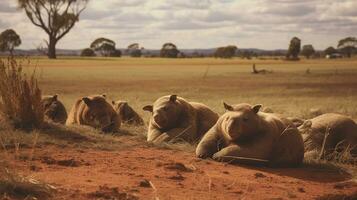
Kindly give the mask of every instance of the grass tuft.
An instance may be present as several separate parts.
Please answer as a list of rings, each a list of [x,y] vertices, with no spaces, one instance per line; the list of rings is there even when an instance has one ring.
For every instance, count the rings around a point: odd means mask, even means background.
[[[10,122],[13,127],[21,129],[30,130],[34,129],[41,128],[44,120],[44,113],[43,108],[41,104],[41,90],[39,89],[35,69],[29,77],[23,71],[23,61],[17,60],[13,57],[10,57],[6,60],[0,60],[0,115],[3,120]]]
[[[26,198],[33,197],[39,199],[49,199],[56,190],[54,186],[44,183],[29,177],[23,177],[19,175],[9,171],[7,168],[4,168],[0,169],[0,195],[5,196],[9,195],[12,197],[23,198],[28,199]]]

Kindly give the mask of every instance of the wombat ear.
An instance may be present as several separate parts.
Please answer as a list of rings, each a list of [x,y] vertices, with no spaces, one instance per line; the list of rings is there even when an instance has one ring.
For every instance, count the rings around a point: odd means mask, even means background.
[[[59,100],[58,99],[58,95],[56,94],[51,98],[55,101]]]
[[[170,101],[175,102],[177,99],[177,95],[171,95],[170,97]]]
[[[228,103],[223,102],[224,108],[228,111],[233,111],[233,107],[232,106],[227,104]]]
[[[254,105],[252,108],[252,110],[256,113],[258,113],[262,106],[261,104],[256,104],[258,105]]]
[[[89,106],[90,106],[91,102],[91,98],[90,100],[88,97],[83,97],[82,99],[85,104]]]
[[[144,106],[143,109],[145,111],[153,112],[153,106],[151,105],[146,105],[148,106]]]

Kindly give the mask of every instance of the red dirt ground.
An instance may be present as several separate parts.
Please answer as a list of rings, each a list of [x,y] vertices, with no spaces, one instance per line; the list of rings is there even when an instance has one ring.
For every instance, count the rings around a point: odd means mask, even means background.
[[[43,146],[36,149],[33,162],[14,160],[10,159],[10,164],[19,172],[54,185],[58,190],[52,199],[176,199],[313,199],[321,197],[321,199],[342,199],[347,195],[351,199],[355,199],[357,190],[357,184],[347,180],[351,178],[344,174],[325,169],[307,168],[280,169],[272,168],[230,165],[207,160],[198,159],[191,153],[156,148],[128,139],[128,142],[133,143],[130,148],[116,151],[103,151],[87,149],[69,148],[63,148],[56,146]],[[31,150],[22,149],[25,154]]]

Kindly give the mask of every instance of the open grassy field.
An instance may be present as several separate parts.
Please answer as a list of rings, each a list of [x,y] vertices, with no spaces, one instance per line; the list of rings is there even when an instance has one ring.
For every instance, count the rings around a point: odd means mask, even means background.
[[[320,60],[304,60],[296,62],[277,60],[265,60],[217,59],[212,58],[196,59],[127,58],[62,58],[55,60],[50,60],[42,58],[31,58],[31,65],[36,65],[40,75],[41,85],[45,94],[59,94],[65,105],[69,110],[76,98],[92,94],[107,93],[110,100],[122,99],[127,101],[142,114],[141,108],[145,105],[151,103],[160,96],[170,94],[177,94],[191,101],[203,102],[218,112],[223,112],[222,100],[232,104],[245,102],[253,104],[259,103],[272,108],[273,110],[290,116],[309,117],[309,109],[318,108],[325,112],[342,112],[357,119],[357,59]],[[272,70],[273,74],[259,75],[251,74],[253,62],[260,69]],[[310,74],[305,73],[310,68]]]
[[[298,168],[271,168],[259,166],[229,165],[209,160],[202,160],[195,157],[193,146],[183,144],[166,146],[154,146],[146,142],[145,137],[146,127],[131,127],[126,125],[122,127],[120,133],[107,135],[88,127],[68,127],[52,124],[42,130],[36,130],[30,133],[0,129],[0,156],[5,159],[0,160],[0,194],[9,194],[19,200],[32,195],[44,199],[81,199],[253,199],[355,199],[357,195],[357,170],[354,164],[345,166],[320,160],[308,161]],[[68,111],[76,99],[89,95],[107,93],[109,101],[119,99],[128,101],[147,122],[149,115],[140,108],[153,102],[162,95],[176,94],[189,100],[205,103],[218,113],[224,113],[222,101],[232,104],[240,103],[261,104],[287,116],[310,118],[310,108],[319,109],[323,112],[337,112],[347,114],[357,120],[357,59],[322,60],[304,60],[297,62],[290,62],[281,60],[201,59],[121,58],[80,58],[70,57],[53,60],[33,57],[28,67],[24,60],[25,72],[30,73],[36,68],[43,94],[59,94]],[[251,74],[253,63],[260,69],[273,70],[268,74]],[[42,181],[51,185],[34,184],[31,178]],[[26,179],[10,174],[10,171],[30,178]]]

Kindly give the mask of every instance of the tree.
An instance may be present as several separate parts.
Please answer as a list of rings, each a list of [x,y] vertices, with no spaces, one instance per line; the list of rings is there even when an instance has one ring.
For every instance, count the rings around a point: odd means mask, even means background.
[[[301,54],[304,56],[308,59],[313,55],[315,54],[315,50],[313,46],[311,45],[304,45],[302,49]]]
[[[357,51],[357,38],[353,37],[346,37],[348,38],[341,39],[338,44],[338,47],[341,52],[345,55],[350,58],[351,57],[353,53]]]
[[[15,31],[11,29],[8,29],[4,31],[0,34],[0,51],[9,51],[12,56],[13,54],[13,52],[14,48],[19,46],[20,44],[21,46],[21,41],[20,37]]]
[[[129,45],[127,49],[128,53],[131,57],[140,57],[142,56],[142,52],[138,43],[134,43],[130,45]]]
[[[328,47],[328,48],[324,50],[325,55],[331,55],[339,52],[333,47],[332,46]]]
[[[48,45],[48,57],[52,59],[56,59],[56,46],[59,40],[61,40],[74,26],[79,20],[79,16],[86,7],[89,0],[18,0],[19,7],[24,10],[27,16],[34,25],[41,28],[45,31],[48,36],[47,47]]]
[[[171,43],[165,43],[162,48],[160,52],[160,56],[166,58],[177,58],[177,54],[178,55],[180,51],[177,48],[175,44]]]
[[[298,60],[299,58],[298,56],[300,52],[301,48],[301,40],[299,38],[295,37],[291,39],[287,55],[287,59],[292,60]]]
[[[95,51],[94,53],[93,49],[89,48],[86,48],[82,50],[81,55],[83,57],[92,57],[96,56]]]
[[[8,29],[4,31],[0,34],[0,51],[9,51],[11,55],[12,55],[14,48],[20,45],[21,44],[21,40],[19,35],[13,30],[12,29]]]
[[[237,53],[235,52],[239,49],[237,47],[233,45],[228,45],[230,46],[222,47],[217,48],[214,54],[215,57],[222,58],[231,58]]]
[[[99,38],[92,42],[93,43],[89,46],[93,49],[100,52],[102,56],[111,56],[116,53],[115,44],[116,46],[115,42],[109,39],[105,38]]]

